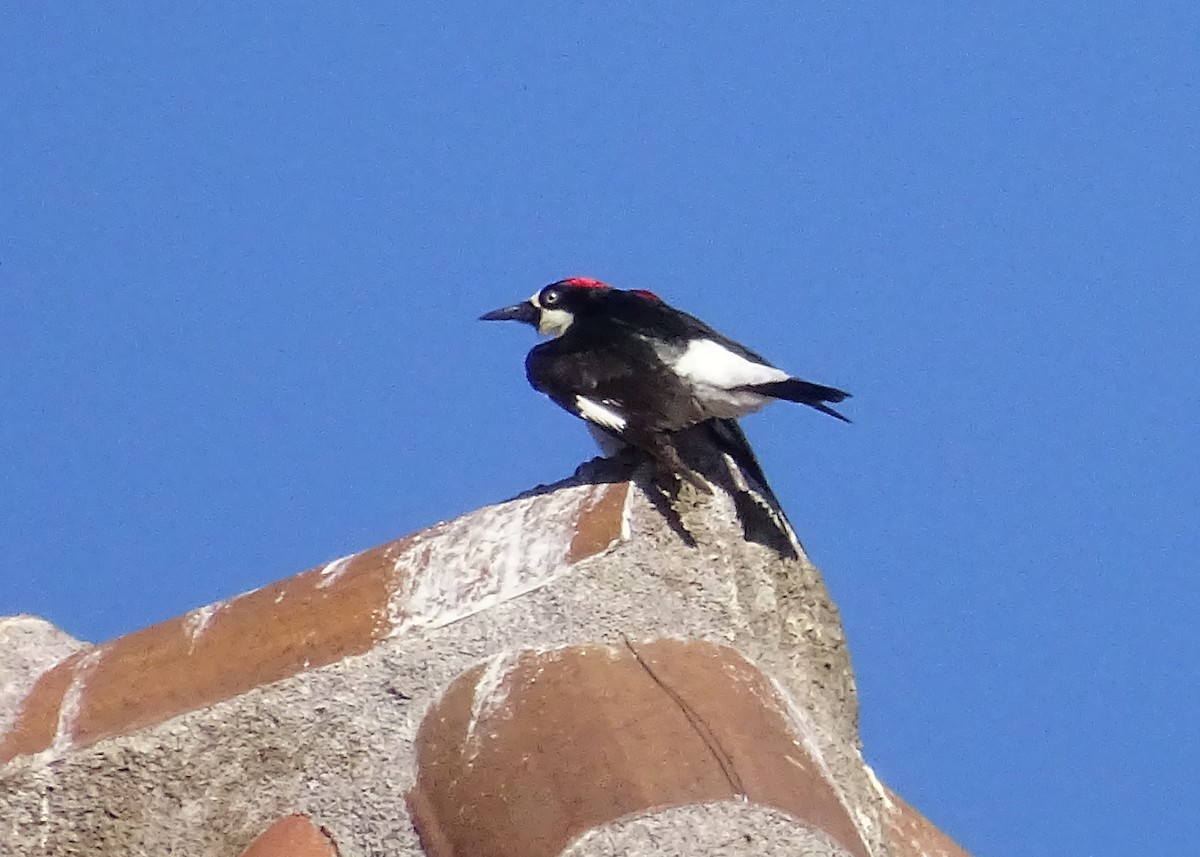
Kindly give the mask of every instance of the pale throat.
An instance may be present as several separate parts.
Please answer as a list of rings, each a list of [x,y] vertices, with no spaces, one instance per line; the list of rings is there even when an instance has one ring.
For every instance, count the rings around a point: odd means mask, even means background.
[[[565,310],[552,308],[548,309],[543,307],[538,300],[538,296],[536,294],[530,298],[530,302],[539,309],[540,313],[537,328],[539,334],[552,337],[558,337],[564,334],[573,322],[574,318],[573,314]]]

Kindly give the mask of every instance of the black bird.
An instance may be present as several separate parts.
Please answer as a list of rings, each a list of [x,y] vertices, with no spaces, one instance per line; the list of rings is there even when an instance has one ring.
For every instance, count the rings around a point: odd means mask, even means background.
[[[789,376],[756,353],[725,336],[698,319],[668,305],[650,291],[617,289],[596,280],[576,277],[549,284],[526,301],[484,314],[481,320],[515,320],[535,326],[540,333],[554,338],[531,349],[525,364],[530,385],[585,421],[607,455],[629,445],[647,452],[663,469],[696,481],[678,457],[671,434],[709,420],[737,419],[780,399],[804,404],[847,423],[848,419],[828,405],[850,397],[845,391]]]

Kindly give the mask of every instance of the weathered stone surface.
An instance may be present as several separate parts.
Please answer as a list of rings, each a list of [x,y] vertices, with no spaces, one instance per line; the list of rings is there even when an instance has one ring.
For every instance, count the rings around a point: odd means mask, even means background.
[[[129,733],[184,712],[198,709],[302,670],[365,651],[388,630],[384,616],[390,570],[383,556],[386,547],[357,558],[333,583],[316,569],[239,597],[142,630],[78,654],[61,663],[37,685],[18,722],[19,744],[13,737],[0,744],[0,759],[49,748],[57,741],[56,751],[89,745],[102,738]]]
[[[38,679],[22,700],[11,703],[15,713],[0,738],[0,761],[51,749],[58,755],[108,737],[126,734],[296,674],[365,652],[394,632],[422,625],[449,622],[545,583],[579,561],[601,551],[620,538],[627,484],[577,487],[552,497],[511,501],[332,563],[69,656]]]
[[[25,698],[41,676],[58,663],[88,644],[81,642],[44,619],[28,615],[0,617],[0,736],[6,735],[14,725]]]
[[[849,857],[849,853],[821,831],[800,823],[794,818],[780,811],[746,802],[723,801],[667,809],[624,818],[589,831],[561,853],[561,857],[718,857]]]
[[[738,514],[747,499],[718,456],[702,460],[718,489],[711,497],[685,494],[666,510],[657,489],[621,481],[629,472],[619,464],[591,464],[577,479],[478,512],[70,657],[37,680],[1,745],[9,763],[0,767],[0,846],[20,855],[239,854],[272,823],[294,812],[318,820],[345,855],[422,854],[404,795],[417,784],[418,731],[429,712],[465,672],[489,669],[498,654],[593,646],[614,652],[670,637],[734,649],[787,702],[788,725],[845,813],[833,836],[815,826],[834,823],[727,801],[672,810],[669,818],[714,818],[695,830],[696,842],[714,843],[724,823],[735,833],[749,829],[745,813],[768,812],[779,841],[884,857],[897,831],[916,839],[905,813],[898,817],[859,756],[854,680],[837,613],[815,568],[760,521],[751,533]],[[578,836],[570,850],[630,841],[687,842],[644,812]],[[753,854],[760,845],[732,838],[716,853]],[[600,763],[576,776],[592,780],[607,776]],[[758,714],[770,721],[771,705],[764,703]]]

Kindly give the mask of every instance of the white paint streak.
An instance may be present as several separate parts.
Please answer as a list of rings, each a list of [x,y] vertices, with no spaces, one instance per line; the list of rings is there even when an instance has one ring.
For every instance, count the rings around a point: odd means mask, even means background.
[[[771,678],[771,682],[775,689],[777,695],[785,704],[786,712],[792,721],[799,736],[801,745],[807,753],[817,764],[825,781],[830,784],[842,806],[853,820],[863,843],[871,842],[873,838],[870,834],[874,827],[873,821],[848,801],[842,784],[834,775],[823,755],[819,738],[823,732],[813,720],[808,712],[802,708],[776,679]]]
[[[319,573],[319,580],[316,585],[316,588],[323,589],[332,585],[343,575],[356,555],[350,554],[334,560],[326,564]]]
[[[622,508],[621,520],[620,537],[621,541],[628,541],[631,537],[632,531],[633,509],[633,502],[634,492],[626,490]]]
[[[395,560],[395,568],[403,583],[391,604],[393,634],[405,633],[414,628],[435,628],[444,626],[545,585],[568,571],[567,559],[579,516],[611,486],[584,485],[545,495],[521,498],[493,506],[430,529],[420,543],[414,543]]]
[[[92,671],[102,658],[104,648],[99,646],[92,649],[75,664],[72,671],[72,679],[65,692],[59,710],[54,738],[47,750],[43,751],[47,760],[59,759],[73,748],[73,732],[81,711],[81,701]]]
[[[614,403],[608,401],[599,402],[582,395],[577,395],[575,401],[576,407],[579,413],[583,418],[604,428],[619,431],[623,431],[627,424],[626,418],[611,407]]]
[[[51,828],[50,823],[52,819],[50,808],[50,788],[45,785],[41,785],[42,790],[40,804],[40,818],[41,826],[40,847],[44,853],[49,854],[48,847],[47,849],[49,832]],[[54,770],[48,767],[43,770]]]
[[[224,601],[194,609],[185,615],[183,623],[184,631],[189,640],[188,651],[189,655],[193,653],[198,640],[211,623],[218,612],[225,607]]]
[[[512,670],[519,663],[520,653],[502,652],[489,659],[486,667],[477,680],[474,691],[470,719],[466,728],[466,739],[469,749],[469,760],[473,760],[478,753],[481,739],[479,729],[500,710],[507,698],[509,690],[507,680]]]
[[[870,783],[879,796],[883,804],[890,810],[895,810],[896,806],[890,797],[887,790],[877,777],[872,767],[864,763],[864,767]]]

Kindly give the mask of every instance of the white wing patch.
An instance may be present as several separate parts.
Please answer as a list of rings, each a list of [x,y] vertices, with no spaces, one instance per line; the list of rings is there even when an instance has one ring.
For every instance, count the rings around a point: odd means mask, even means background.
[[[623,431],[627,424],[626,418],[612,408],[613,402],[602,403],[578,394],[575,399],[576,409],[581,417],[604,428],[618,432]]]
[[[754,362],[709,339],[702,339],[691,342],[681,356],[675,361],[673,368],[680,376],[696,385],[728,390],[743,386],[787,380],[789,374],[779,369]]]

